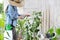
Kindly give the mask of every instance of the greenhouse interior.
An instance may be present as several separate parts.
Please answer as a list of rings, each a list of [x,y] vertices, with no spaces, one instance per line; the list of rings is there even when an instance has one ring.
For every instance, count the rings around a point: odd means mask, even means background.
[[[0,40],[60,40],[60,0],[0,0]]]

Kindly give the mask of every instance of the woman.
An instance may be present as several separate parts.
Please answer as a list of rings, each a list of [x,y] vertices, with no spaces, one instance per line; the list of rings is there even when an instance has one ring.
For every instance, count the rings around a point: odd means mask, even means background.
[[[17,40],[17,38],[15,28],[17,24],[17,19],[19,18],[20,19],[25,17],[26,16],[30,16],[30,14],[28,14],[22,15],[18,14],[17,9],[17,7],[23,7],[24,5],[24,0],[9,0],[9,3],[6,9],[6,25],[10,24],[12,27],[12,29],[11,29],[13,33],[13,40]]]

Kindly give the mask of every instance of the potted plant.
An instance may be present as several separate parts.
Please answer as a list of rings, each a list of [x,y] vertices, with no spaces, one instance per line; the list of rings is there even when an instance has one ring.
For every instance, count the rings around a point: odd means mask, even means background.
[[[46,34],[47,38],[49,38],[51,40],[59,40],[60,38],[60,28],[55,28],[57,29],[51,28],[50,28]],[[55,31],[54,32],[54,30],[55,30]]]

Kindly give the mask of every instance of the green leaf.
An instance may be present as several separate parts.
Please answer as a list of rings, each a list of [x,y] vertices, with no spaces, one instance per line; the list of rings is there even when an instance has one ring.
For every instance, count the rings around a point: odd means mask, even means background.
[[[60,35],[60,28],[57,28],[56,30],[56,34],[59,35]]]
[[[57,37],[53,37],[55,38],[52,38],[52,40],[58,40]]]
[[[3,11],[3,4],[0,3],[0,13],[4,12]]]
[[[0,34],[0,40],[4,40],[3,35],[4,34]]]
[[[25,22],[25,20],[18,20],[18,23],[20,26],[22,28]]]
[[[51,28],[47,31],[51,34],[54,33],[54,29],[52,28]]]
[[[4,19],[0,19],[0,27],[4,27],[4,23],[5,24],[3,20]]]
[[[38,33],[39,29],[36,29],[35,32]]]

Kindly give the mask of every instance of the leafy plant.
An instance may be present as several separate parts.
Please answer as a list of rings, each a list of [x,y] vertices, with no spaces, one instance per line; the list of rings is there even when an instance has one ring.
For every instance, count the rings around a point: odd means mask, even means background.
[[[56,34],[59,35],[60,35],[60,28],[57,28],[56,30]]]
[[[37,35],[39,30],[38,27],[41,26],[42,21],[41,20],[41,16],[42,16],[41,12],[37,12],[35,10],[32,14],[31,18],[27,17],[26,17],[22,20],[18,20],[18,25],[21,25],[17,27],[19,28],[17,29],[21,30],[19,29],[23,30],[23,35],[22,33],[23,37],[23,40],[39,40],[38,37],[39,39],[38,35]],[[31,22],[32,19],[32,24]],[[18,31],[18,32],[19,32],[20,31]]]
[[[3,13],[3,4],[0,3],[0,14]]]
[[[5,14],[3,12],[1,15],[0,13],[1,18],[0,19],[0,27],[4,28],[5,24]]]
[[[4,27],[5,21],[4,23],[5,15],[3,9],[3,4],[0,3],[0,40],[4,40],[3,35],[3,33],[4,29],[3,31]]]
[[[54,34],[54,29],[52,28],[51,28],[47,31],[52,35],[53,32]]]
[[[3,34],[0,34],[0,40],[5,40],[3,38]]]
[[[18,20],[18,25],[20,25],[16,28],[19,29],[17,31],[17,35],[20,31],[20,30],[24,31],[25,27],[24,28],[25,20]]]
[[[60,37],[60,28],[55,28],[57,29],[51,28],[50,28],[46,34],[49,33],[51,40],[58,40],[58,37]],[[52,33],[56,33],[54,35],[56,36],[51,36],[54,34]],[[54,32],[54,30],[55,30],[55,31]]]

